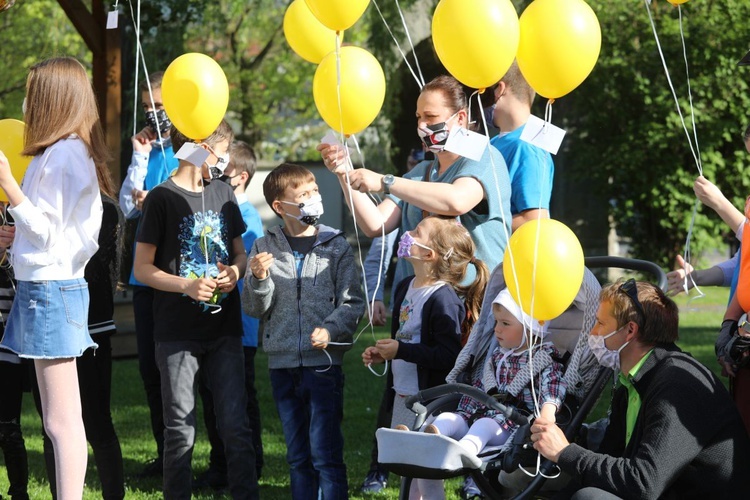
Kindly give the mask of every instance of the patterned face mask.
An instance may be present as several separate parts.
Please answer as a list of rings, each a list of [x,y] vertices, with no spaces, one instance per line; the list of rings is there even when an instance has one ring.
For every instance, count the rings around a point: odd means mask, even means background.
[[[305,225],[316,225],[319,219],[324,213],[324,209],[322,201],[322,196],[318,194],[310,197],[307,201],[300,203],[296,203],[279,200],[283,203],[297,206],[300,210],[300,215],[294,217]]]
[[[424,249],[432,251],[432,249],[428,247],[417,242],[413,237],[410,232],[406,231],[399,240],[399,244],[397,252],[397,256],[400,258],[411,258],[419,260],[421,258],[411,255],[411,248],[415,245]]]
[[[434,124],[423,127],[418,127],[417,133],[428,150],[437,153],[441,152],[444,150],[450,131],[447,124],[455,117],[457,116],[458,112],[456,112],[444,122]]]

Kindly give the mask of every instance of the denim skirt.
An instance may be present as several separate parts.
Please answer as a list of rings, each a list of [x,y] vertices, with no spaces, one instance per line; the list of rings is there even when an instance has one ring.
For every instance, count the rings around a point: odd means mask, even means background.
[[[16,295],[5,325],[5,331],[0,345],[24,358],[47,359],[79,357],[86,349],[99,347],[89,335],[87,322],[88,318],[89,294],[87,282],[83,278],[70,280],[50,281],[19,281],[16,286]]]

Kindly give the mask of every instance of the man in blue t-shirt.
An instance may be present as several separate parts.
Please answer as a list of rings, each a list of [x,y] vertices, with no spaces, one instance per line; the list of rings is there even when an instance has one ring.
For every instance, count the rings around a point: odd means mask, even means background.
[[[170,135],[171,123],[165,112],[161,94],[161,84],[164,72],[155,72],[140,87],[143,107],[146,118],[146,126],[131,138],[133,149],[133,155],[120,191],[119,200],[120,206],[127,219],[140,219],[142,206],[148,191],[165,181],[178,165],[178,161],[174,156]],[[137,281],[131,271],[129,282],[133,289],[133,306],[140,374],[143,382],[149,408],[152,431],[157,447],[157,458],[148,463],[140,474],[141,477],[161,475],[162,467],[164,432],[160,375],[155,361],[153,329],[153,290]]]
[[[525,222],[541,217],[548,219],[554,172],[554,166],[550,153],[521,139],[521,134],[531,114],[531,107],[536,93],[526,81],[514,61],[507,73],[497,85],[494,92],[495,101],[493,116],[493,123],[501,132],[491,140],[491,144],[500,151],[507,165],[511,183],[511,204],[512,226],[513,232]]]

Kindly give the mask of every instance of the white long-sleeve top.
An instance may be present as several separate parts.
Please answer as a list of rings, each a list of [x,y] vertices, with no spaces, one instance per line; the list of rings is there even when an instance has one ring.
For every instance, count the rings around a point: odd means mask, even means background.
[[[95,167],[84,142],[75,135],[60,140],[32,159],[26,172],[21,188],[25,196],[22,202],[9,210],[15,220],[16,228],[15,238],[10,251],[16,278],[23,281],[62,280],[83,278],[85,265],[97,250],[103,210]]]

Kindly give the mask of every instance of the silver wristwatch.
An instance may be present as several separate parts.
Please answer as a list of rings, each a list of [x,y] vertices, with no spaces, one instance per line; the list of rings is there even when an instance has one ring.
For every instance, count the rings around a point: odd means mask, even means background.
[[[391,174],[388,174],[383,176],[382,181],[383,186],[383,190],[386,195],[390,194],[390,190],[395,181],[395,177]]]

